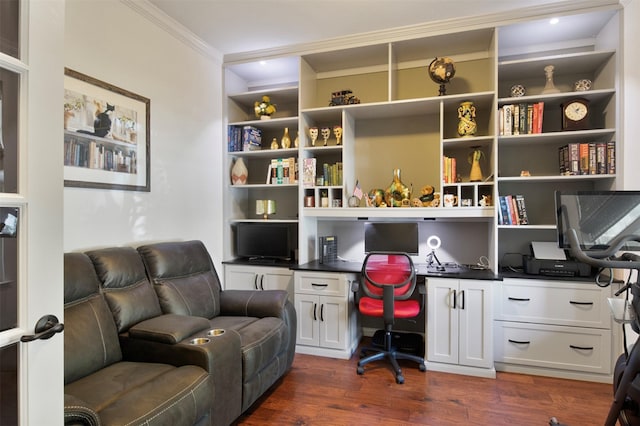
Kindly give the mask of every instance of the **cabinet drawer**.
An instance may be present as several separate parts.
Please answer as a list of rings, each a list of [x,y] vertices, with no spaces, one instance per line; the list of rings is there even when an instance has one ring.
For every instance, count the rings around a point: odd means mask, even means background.
[[[295,292],[310,294],[337,296],[347,297],[350,291],[350,277],[348,274],[332,273],[301,273],[295,272]]]
[[[582,328],[496,321],[494,332],[495,345],[494,349],[495,361],[516,364],[560,369],[603,374],[611,374],[611,330]]]
[[[501,291],[497,292],[500,298],[496,303],[496,319],[514,321],[599,328],[610,329],[611,325],[610,313],[607,302],[608,290],[589,283],[573,283],[558,281],[505,280],[500,287]]]

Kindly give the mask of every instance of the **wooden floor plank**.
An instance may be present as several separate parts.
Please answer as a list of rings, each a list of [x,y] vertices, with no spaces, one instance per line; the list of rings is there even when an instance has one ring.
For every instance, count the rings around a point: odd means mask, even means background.
[[[403,386],[396,384],[392,371],[384,362],[368,365],[363,376],[356,374],[357,356],[344,360],[297,354],[291,371],[246,413],[236,421],[234,425],[379,425],[437,425],[546,426],[553,415],[569,426],[603,425],[613,396],[611,384],[595,383],[499,372],[495,380],[428,371],[421,372],[411,363],[401,362],[405,379]]]

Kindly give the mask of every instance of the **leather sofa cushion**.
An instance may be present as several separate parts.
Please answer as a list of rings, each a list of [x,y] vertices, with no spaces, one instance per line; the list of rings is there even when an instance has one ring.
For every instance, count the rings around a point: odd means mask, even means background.
[[[174,367],[166,364],[120,362],[104,368],[88,377],[83,378],[65,386],[65,394],[81,396],[84,403],[97,412],[103,424],[167,425],[193,425],[199,419],[208,413],[214,391],[213,381],[210,375],[200,368],[195,366]]]
[[[103,293],[112,312],[119,332],[125,332],[132,326],[142,321],[163,314],[154,289],[149,281],[141,258],[136,250],[131,247],[111,247],[87,252],[94,266],[102,287]]]
[[[129,337],[136,338],[170,344],[175,344],[198,332],[209,328],[209,322],[206,318],[169,314],[165,314],[139,323],[129,329]]]
[[[198,316],[206,318],[212,318],[220,314],[220,298],[221,286],[216,272],[208,252],[201,241],[188,241],[184,242],[165,242],[138,247],[138,251],[141,255],[160,302],[163,313]]]
[[[98,281],[91,262],[86,255],[79,253],[66,253],[64,260],[65,295],[64,361],[65,384],[71,382],[95,372],[122,359],[118,336],[111,312],[99,291]]]

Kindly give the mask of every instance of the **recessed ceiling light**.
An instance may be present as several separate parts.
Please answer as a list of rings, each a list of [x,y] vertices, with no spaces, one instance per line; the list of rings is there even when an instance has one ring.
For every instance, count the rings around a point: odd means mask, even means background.
[[[559,21],[559,19],[557,18],[551,18],[549,22],[550,24],[554,25],[558,23]]]
[[[263,66],[266,65],[267,62],[263,60],[259,62],[261,66],[262,64]]]

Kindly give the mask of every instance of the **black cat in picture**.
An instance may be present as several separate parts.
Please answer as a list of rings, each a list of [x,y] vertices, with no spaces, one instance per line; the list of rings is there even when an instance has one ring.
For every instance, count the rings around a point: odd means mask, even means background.
[[[103,111],[100,110],[100,105],[96,102],[97,109],[95,113],[96,117],[94,121],[94,133],[88,131],[80,130],[78,131],[81,133],[91,134],[100,137],[104,137],[110,132],[111,128],[112,121],[108,114],[109,112],[113,112],[116,106],[106,103],[106,109]]]

